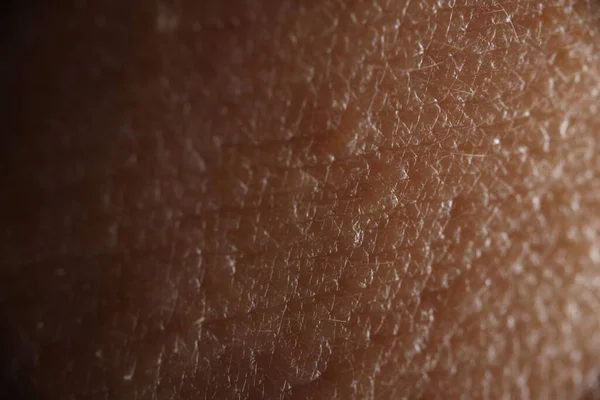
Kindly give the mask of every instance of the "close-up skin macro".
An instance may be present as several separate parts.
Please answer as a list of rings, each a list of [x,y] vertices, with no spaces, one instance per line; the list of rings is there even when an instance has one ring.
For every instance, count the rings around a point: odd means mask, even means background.
[[[600,399],[600,2],[592,0],[22,0],[3,6],[0,33],[0,398],[54,400],[279,399],[283,400],[578,399]]]

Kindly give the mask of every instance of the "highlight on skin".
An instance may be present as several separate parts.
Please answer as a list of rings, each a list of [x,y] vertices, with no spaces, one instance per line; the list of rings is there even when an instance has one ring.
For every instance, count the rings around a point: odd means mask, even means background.
[[[10,134],[2,137],[2,230],[0,234],[0,312],[6,350],[2,383],[44,399],[109,398],[150,399],[341,399],[576,398],[596,383],[600,356],[600,163],[598,153],[600,74],[600,13],[592,0],[400,0],[180,1],[79,3],[64,1],[18,8],[8,37],[1,42],[8,60],[2,67],[2,85],[11,100],[1,111]]]

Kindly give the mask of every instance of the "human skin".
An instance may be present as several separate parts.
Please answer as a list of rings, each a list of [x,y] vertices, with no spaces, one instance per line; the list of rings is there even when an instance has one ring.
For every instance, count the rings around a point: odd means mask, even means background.
[[[595,382],[600,351],[600,163],[598,153],[600,74],[600,21],[595,2],[574,0],[522,1],[254,1],[180,2],[42,2],[16,8],[3,35],[2,87],[8,101],[3,105],[1,238],[0,245],[0,307],[4,352],[3,384],[16,395],[47,399],[333,399],[576,398]]]

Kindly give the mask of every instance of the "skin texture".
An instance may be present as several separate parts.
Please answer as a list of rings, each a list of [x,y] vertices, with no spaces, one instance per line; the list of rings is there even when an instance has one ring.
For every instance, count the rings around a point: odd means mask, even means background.
[[[597,97],[600,92],[600,22],[596,4],[586,0],[508,1],[247,1],[199,2],[182,0],[162,3],[109,2],[38,4],[15,9],[3,37],[2,89],[9,95],[1,113],[9,134],[2,137],[2,229],[0,233],[0,301],[5,349],[3,380],[13,394],[47,399],[104,398],[151,399],[333,399],[576,398],[596,382],[600,345],[600,222]]]

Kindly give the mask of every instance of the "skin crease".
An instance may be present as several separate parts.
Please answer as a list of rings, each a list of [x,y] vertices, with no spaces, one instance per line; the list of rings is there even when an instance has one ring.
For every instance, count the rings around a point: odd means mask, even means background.
[[[583,0],[513,1],[250,1],[196,2],[183,0],[142,6],[133,2],[31,4],[31,8],[16,8],[2,43],[8,61],[2,64],[3,120],[9,134],[2,137],[2,228],[0,235],[0,304],[4,349],[3,384],[16,395],[47,399],[104,398],[153,399],[334,399],[575,398],[596,381],[600,347],[600,240],[597,96],[600,92],[600,23],[595,3]]]

